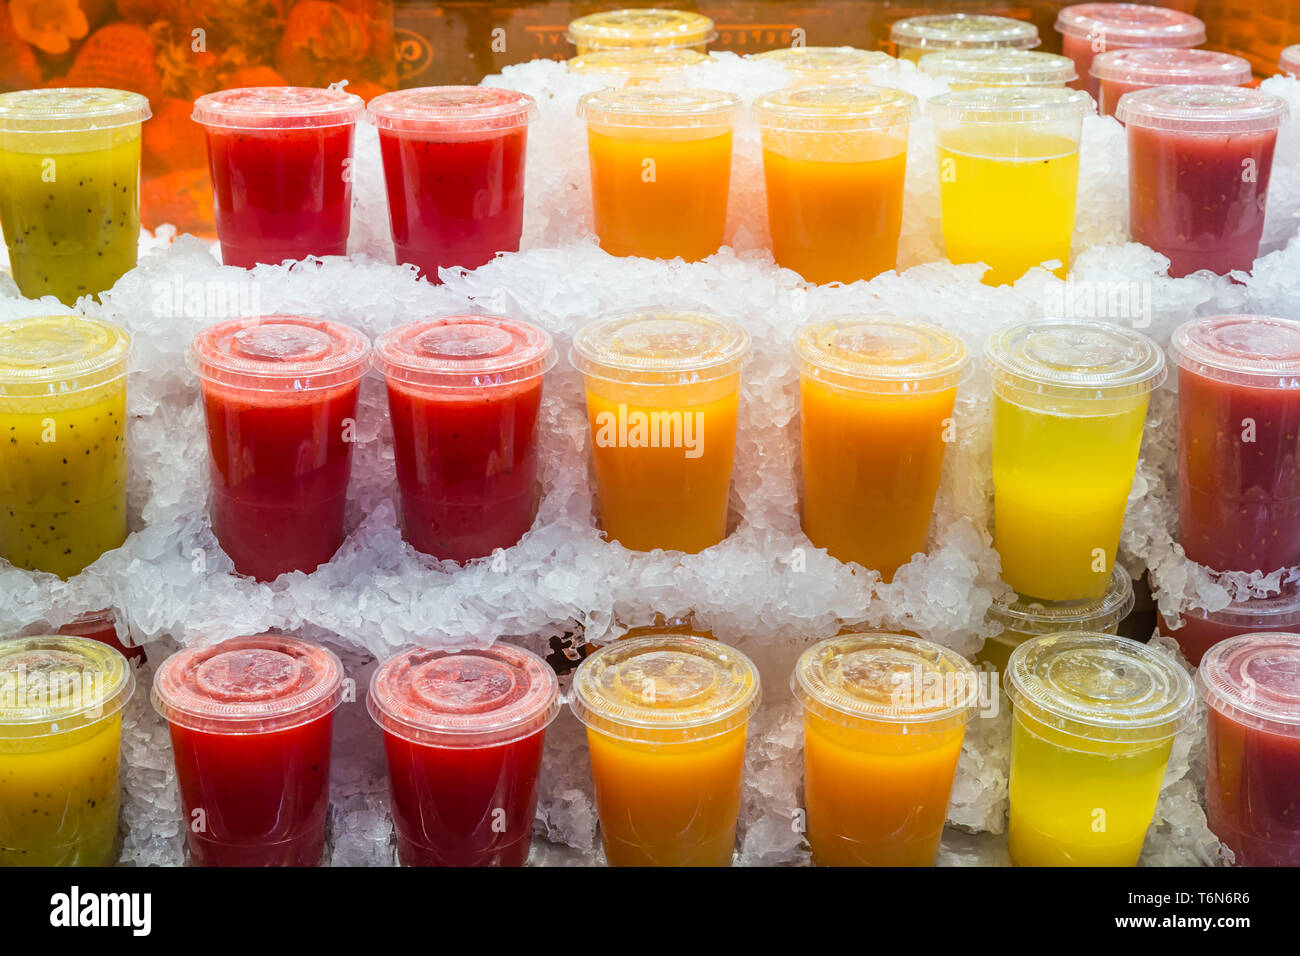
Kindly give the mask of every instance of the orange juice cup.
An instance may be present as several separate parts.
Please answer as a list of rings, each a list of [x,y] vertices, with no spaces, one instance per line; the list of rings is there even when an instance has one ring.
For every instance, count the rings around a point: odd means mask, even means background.
[[[891,27],[890,38],[898,58],[916,62],[925,54],[942,50],[993,49],[1020,49],[1036,47],[1040,41],[1037,28],[1033,23],[1011,18],[978,14],[953,13],[918,16],[895,21]]]
[[[723,242],[729,189],[734,121],[742,103],[733,93],[643,86],[610,88],[582,96],[577,110],[587,123],[595,232],[603,249],[614,255],[696,261],[715,253]]]
[[[667,9],[646,8],[604,11],[577,18],[569,23],[568,38],[579,54],[616,49],[683,49],[702,52],[717,35],[713,20],[696,12]]]
[[[760,96],[754,106],[761,129],[769,224],[776,263],[816,283],[868,279],[895,268],[902,217],[908,126],[920,113],[916,97],[900,90],[862,86],[807,86],[783,89]]]
[[[608,537],[635,551],[662,549],[695,553],[718,543],[726,536],[729,490],[733,468],[741,367],[751,343],[747,331],[729,320],[702,313],[645,311],[614,316],[588,324],[577,333],[569,358],[584,376],[602,528]]]
[[[959,338],[929,324],[843,315],[807,327],[797,335],[795,347],[801,363],[802,526],[812,543],[839,559],[879,570],[887,582],[898,568],[925,549],[958,384],[968,368],[968,352]]]
[[[758,706],[760,690],[758,671],[745,655],[717,641],[664,634],[612,643],[584,660],[576,672],[569,697],[571,710],[586,726],[601,834],[607,861],[614,866],[728,866],[732,860],[740,805],[748,721]]]
[[[754,55],[753,60],[777,65],[789,74],[789,85],[858,85],[871,83],[869,71],[883,69],[896,71],[898,60],[883,51],[867,51],[849,47],[822,47],[805,46],[782,48]]]
[[[790,684],[804,708],[804,792],[808,837],[815,865],[931,866],[936,861],[966,724],[979,697],[975,667],[954,651],[915,637],[894,633],[868,632],[843,635],[816,643],[799,658]]]
[[[641,85],[685,85],[685,69],[710,61],[708,56],[697,51],[683,48],[642,48],[600,50],[567,60],[568,72],[607,78],[614,81],[610,85],[636,86]]]

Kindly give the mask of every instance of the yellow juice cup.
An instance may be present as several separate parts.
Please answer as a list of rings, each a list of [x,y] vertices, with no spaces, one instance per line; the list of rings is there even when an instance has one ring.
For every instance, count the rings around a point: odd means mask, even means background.
[[[988,87],[1062,87],[1078,78],[1074,63],[1069,57],[1033,50],[1007,48],[988,50],[953,50],[929,53],[922,56],[918,65],[923,72],[948,82],[952,91]]]
[[[751,345],[748,333],[734,322],[704,313],[647,311],[619,315],[591,322],[577,333],[569,358],[584,375],[587,407],[593,442],[593,460],[602,527],[608,537],[635,551],[661,549],[695,553],[720,542],[726,535],[729,489],[733,470],[741,367]]]
[[[760,96],[753,106],[761,128],[768,217],[776,264],[794,270],[810,282],[850,282],[895,269],[902,217],[908,126],[920,113],[916,97],[900,90],[862,86],[807,86],[786,88]]]
[[[916,63],[925,54],[937,51],[981,49],[1025,49],[1038,46],[1040,41],[1037,28],[1033,23],[1011,18],[979,14],[954,13],[912,17],[896,21],[891,25],[890,38],[898,58]]]
[[[934,120],[939,166],[941,225],[947,258],[954,263],[983,263],[989,267],[982,281],[991,285],[1011,284],[1031,268],[1055,260],[1054,273],[1063,278],[1068,270],[1078,187],[1079,149],[1083,117],[1096,108],[1086,92],[1049,87],[989,87],[942,94],[929,100],[928,111]]]
[[[108,866],[114,862],[120,798],[119,767],[122,709],[135,688],[134,674],[120,652],[94,639],[68,636],[37,636],[0,641],[0,866]]]
[[[1113,635],[1090,632],[1071,632],[1037,637],[1020,645],[1011,655],[1003,684],[1014,708],[1009,787],[1009,850],[1013,863],[1022,866],[1135,866],[1154,812],[1175,734],[1187,724],[1193,712],[1192,682],[1177,661],[1142,644]]]
[[[796,337],[795,348],[801,363],[801,402],[802,526],[812,543],[839,559],[879,571],[886,581],[916,554],[925,550],[947,439],[951,438],[953,407],[958,386],[968,368],[968,354],[960,338],[929,324],[896,319],[841,316],[806,327]]]
[[[685,83],[684,72],[687,68],[709,62],[708,55],[685,48],[642,48],[600,50],[570,59],[567,63],[568,72],[605,77],[615,81],[612,85],[632,86],[649,85],[681,85]]]
[[[126,333],[110,323],[74,315],[25,318],[0,323],[0,555],[19,567],[69,577],[123,543],[127,534],[126,366],[129,343]]]
[[[1003,580],[1020,594],[1048,601],[1072,601],[1101,597],[1109,584],[1128,497],[1132,486],[1150,392],[1162,383],[1166,374],[1164,351],[1146,335],[1105,322],[1053,318],[1014,324],[995,332],[986,342],[984,360],[993,381],[993,418],[994,546],[1001,556]]]
[[[814,864],[840,866],[931,866],[937,857],[965,727],[978,700],[977,672],[965,658],[939,645],[900,633],[864,632],[823,640],[802,653],[791,679],[792,689],[804,708],[804,796],[808,837]]]
[[[569,23],[568,37],[580,56],[596,51],[635,48],[664,48],[693,50],[702,53],[717,35],[712,19],[694,12],[668,9],[647,8],[606,11],[578,18]]]
[[[884,69],[896,71],[898,60],[883,51],[866,51],[850,47],[818,47],[804,46],[783,48],[752,55],[755,61],[776,64],[788,74],[790,85],[870,85],[870,71]]]
[[[610,88],[582,96],[577,111],[587,122],[594,228],[602,248],[613,255],[696,261],[717,252],[723,241],[730,179],[734,119],[742,103],[733,93],[643,86]]]
[[[584,660],[576,671],[569,697],[572,711],[586,726],[602,841],[608,863],[615,866],[728,866],[732,861],[740,805],[748,720],[759,706],[759,672],[745,655],[719,642],[675,635],[659,635],[614,642]]]

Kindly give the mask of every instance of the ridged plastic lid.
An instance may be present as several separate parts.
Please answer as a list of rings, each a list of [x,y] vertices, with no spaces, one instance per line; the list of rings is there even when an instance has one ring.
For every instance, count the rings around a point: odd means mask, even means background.
[[[1225,608],[1216,611],[1188,608],[1180,611],[1183,618],[1196,618],[1241,632],[1246,631],[1256,632],[1293,631],[1300,623],[1300,588],[1291,585],[1279,594],[1233,602]]]
[[[1107,40],[1130,46],[1157,46],[1194,47],[1206,41],[1205,23],[1193,15],[1167,8],[1142,4],[1101,2],[1072,5],[1060,9],[1055,27],[1061,34],[1087,38],[1102,36]]]
[[[125,376],[130,343],[126,332],[112,323],[76,315],[23,317],[0,322],[0,396],[31,397],[69,393],[98,387]]]
[[[497,316],[468,314],[428,319],[400,326],[381,335],[375,344],[374,364],[387,378],[430,388],[444,387],[457,388],[505,385],[533,379],[545,374],[556,362],[551,336],[545,330],[528,323]]]
[[[1296,44],[1284,48],[1279,58],[1279,71],[1286,74],[1297,75],[1300,71],[1300,44]]]
[[[1063,85],[1078,78],[1073,60],[1064,56],[1040,51],[1008,48],[1000,49],[955,50],[931,53],[922,56],[918,64],[919,68],[926,73],[949,81],[987,86],[1040,86]]]
[[[1040,43],[1037,27],[1033,23],[1011,18],[979,14],[954,13],[919,16],[895,21],[891,27],[890,37],[894,43],[927,49],[998,48],[1032,48]]]
[[[603,734],[627,740],[666,743],[706,739],[744,725],[759,706],[760,686],[758,670],[744,654],[718,641],[671,634],[662,634],[613,642],[586,658],[576,671],[569,696],[570,707],[576,717],[588,727]]]
[[[1063,733],[1092,740],[1138,744],[1153,743],[1170,738],[1188,723],[1193,713],[1192,681],[1176,660],[1143,644],[1114,635],[1084,631],[1073,631],[1030,638],[1012,652],[1003,678],[1006,692],[1016,710]]]
[[[71,132],[116,128],[142,122],[152,116],[148,99],[139,93],[109,88],[42,88],[0,93],[0,132],[33,133]]]
[[[1196,684],[1207,704],[1237,723],[1265,732],[1300,738],[1300,634],[1266,632],[1240,635],[1215,644],[1203,656],[1197,673]]]
[[[830,318],[803,328],[796,336],[795,349],[802,362],[804,375],[842,388],[881,394],[916,394],[955,388],[969,372],[969,355],[960,337],[927,323],[893,318],[846,315]]]
[[[766,129],[813,131],[844,131],[888,129],[912,122],[920,116],[920,106],[915,96],[902,90],[880,87],[819,85],[786,88],[762,94],[755,102],[753,108],[762,127]]]
[[[578,101],[577,114],[591,124],[614,127],[641,128],[731,126],[742,107],[741,99],[734,94],[706,89],[683,89],[639,86],[635,87],[613,87],[583,95]]]
[[[940,123],[957,124],[993,124],[998,125],[1047,123],[1078,118],[1095,112],[1095,101],[1085,91],[1056,87],[1010,87],[987,87],[954,91],[937,95],[929,100],[926,107],[927,113]]]
[[[1074,399],[1106,399],[1120,395],[1141,394],[1155,389],[1165,380],[1165,353],[1155,342],[1142,333],[1101,321],[1050,318],[1011,324],[996,331],[985,341],[984,360],[997,392],[1004,394],[1015,391]]]
[[[1093,59],[1090,71],[1092,76],[1104,81],[1116,81],[1154,86],[1180,84],[1238,85],[1250,82],[1253,75],[1251,64],[1244,58],[1221,52],[1189,48],[1164,48],[1148,47],[1118,50],[1100,54]]]
[[[365,335],[346,326],[322,319],[288,315],[270,315],[229,320],[200,332],[190,345],[189,365],[205,380],[243,389],[267,391],[299,391],[328,388],[357,381],[370,367],[370,347]]]
[[[1106,590],[1100,597],[1076,601],[1044,602],[1034,598],[1017,595],[1014,601],[995,600],[986,615],[1009,630],[1022,634],[1036,635],[1078,630],[1097,631],[1112,631],[1133,609],[1135,602],[1134,590],[1128,572],[1116,563]]]
[[[835,47],[804,46],[782,48],[753,55],[754,60],[776,64],[802,81],[839,82],[841,78],[858,76],[872,69],[897,67],[898,60],[883,51],[867,51],[847,46]]]
[[[195,100],[192,119],[202,125],[249,129],[277,129],[336,126],[354,123],[365,107],[362,98],[339,89],[285,86],[267,86],[229,89],[201,96]]]
[[[1290,116],[1286,101],[1275,95],[1256,89],[1217,85],[1186,85],[1154,87],[1125,94],[1120,100],[1115,112],[1116,118],[1127,125],[1178,132],[1224,135],[1277,130]]]
[[[532,735],[546,728],[559,712],[559,688],[555,673],[545,661],[528,650],[503,643],[484,649],[409,649],[383,663],[373,674],[367,704],[370,715],[385,732],[427,746],[473,748],[497,746]]]
[[[331,713],[342,701],[343,666],[331,650],[292,637],[274,634],[232,638],[214,645],[181,649],[167,658],[154,675],[152,701],[155,708],[168,722],[202,732],[221,734],[271,733],[302,725]]]
[[[477,86],[436,86],[405,89],[383,94],[371,100],[366,111],[367,118],[375,127],[400,132],[481,132],[513,129],[528,125],[537,114],[536,100],[527,94],[512,90]]]
[[[40,635],[0,641],[0,738],[33,738],[62,733],[92,724],[119,712],[132,695],[135,685],[134,675],[124,656],[106,644],[84,637],[56,635]]]
[[[698,13],[668,9],[647,8],[643,9],[629,9],[601,12],[578,18],[569,23],[568,39],[576,45],[592,48],[659,47],[690,46],[707,43],[717,38],[713,20]]]
[[[1300,388],[1300,321],[1257,315],[1224,315],[1193,319],[1179,326],[1172,335],[1171,350],[1178,365],[1201,376],[1225,382],[1263,388],[1288,389]]]
[[[708,62],[709,56],[694,50],[680,49],[642,48],[600,50],[569,59],[567,65],[568,71],[581,74],[598,74],[642,78],[663,78],[677,75],[686,68]]]
[[[581,328],[575,336],[570,355],[572,365],[585,375],[623,383],[652,385],[687,384],[718,379],[739,371],[750,349],[751,341],[748,331],[731,320],[701,312],[637,311],[599,319]]]

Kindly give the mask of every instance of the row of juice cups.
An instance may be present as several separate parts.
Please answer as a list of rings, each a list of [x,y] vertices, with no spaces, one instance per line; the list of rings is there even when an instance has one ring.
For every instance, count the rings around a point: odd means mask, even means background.
[[[1002,679],[1012,711],[1008,847],[1018,865],[1134,865],[1150,825],[1175,735],[1194,718],[1193,683],[1176,659],[1131,640],[1092,631],[1035,637],[1014,650]],[[927,865],[936,861],[966,724],[979,711],[995,716],[999,697],[968,661],[945,647],[904,634],[862,631],[820,641],[801,654],[789,684],[803,707],[805,832],[817,865]],[[333,713],[346,697],[343,665],[331,651],[287,635],[265,634],[179,650],[154,674],[152,701],[169,726],[191,858],[198,865],[311,865],[320,861],[324,844]],[[758,670],[744,654],[717,641],[664,634],[613,642],[585,658],[574,675],[567,705],[585,726],[603,847],[612,865],[728,865],[733,859],[749,724],[761,696]],[[499,643],[485,649],[408,649],[381,664],[369,683],[368,711],[383,731],[399,860],[406,865],[524,865],[529,854],[546,729],[561,709],[557,678],[546,662],[526,649]],[[121,712],[134,689],[133,669],[117,651],[85,637],[40,636],[0,642],[0,864],[103,865],[112,862],[118,823]],[[1252,633],[1221,643],[1208,654],[1196,677],[1208,706],[1207,808],[1210,826],[1245,865],[1300,864],[1300,833],[1291,811],[1300,766],[1300,636]]]

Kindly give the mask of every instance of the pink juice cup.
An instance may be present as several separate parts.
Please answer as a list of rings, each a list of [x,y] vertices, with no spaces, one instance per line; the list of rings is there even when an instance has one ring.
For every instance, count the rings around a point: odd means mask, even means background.
[[[1120,99],[1124,94],[1156,86],[1175,85],[1213,85],[1242,86],[1249,83],[1253,75],[1249,61],[1230,54],[1198,49],[1136,48],[1098,54],[1092,62],[1092,76],[1099,84],[1099,108],[1101,115],[1113,116]]]
[[[1108,51],[1144,47],[1187,48],[1195,47],[1206,41],[1205,23],[1198,18],[1179,11],[1157,6],[1129,3],[1085,3],[1065,7],[1060,10],[1055,26],[1062,37],[1062,53],[1075,61],[1079,79],[1072,85],[1098,97],[1098,81],[1090,72],[1094,56]]]

